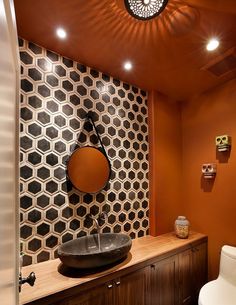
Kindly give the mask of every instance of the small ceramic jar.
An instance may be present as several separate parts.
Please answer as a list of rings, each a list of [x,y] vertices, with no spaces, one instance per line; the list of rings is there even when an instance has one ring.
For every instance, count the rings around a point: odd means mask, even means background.
[[[189,222],[186,218],[185,216],[178,216],[178,217],[175,222],[175,232],[177,237],[182,238],[187,238],[189,234]]]

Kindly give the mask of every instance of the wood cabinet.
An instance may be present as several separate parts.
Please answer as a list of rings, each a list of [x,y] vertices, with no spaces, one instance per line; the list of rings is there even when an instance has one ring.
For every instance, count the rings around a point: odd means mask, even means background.
[[[62,300],[43,304],[48,305],[111,305],[147,305],[147,292],[148,276],[148,268],[143,268],[136,271],[123,276],[112,279],[105,283],[94,288],[84,291],[84,292]]]
[[[147,255],[144,260],[140,253],[141,244],[137,244],[137,252],[133,251],[133,255],[140,259],[138,263],[122,269],[111,269],[110,273],[105,272],[96,276],[81,277],[81,284],[72,286],[66,289],[57,289],[57,292],[45,295],[44,298],[39,298],[22,304],[29,305],[197,305],[198,294],[200,289],[207,281],[207,238],[204,236],[191,242],[190,240],[186,241],[178,240],[171,235],[166,235],[163,244],[157,243],[153,247],[153,243],[148,242],[143,249],[142,255]],[[47,275],[41,265],[42,281],[36,284],[46,287],[45,282]],[[54,273],[54,278],[62,279],[66,285],[68,280],[74,283],[77,279],[66,278]],[[160,255],[150,255],[155,249],[155,247],[160,247]],[[172,249],[171,243],[184,246],[176,246]],[[60,282],[56,282],[55,285],[60,285]],[[167,250],[167,245],[170,250]]]
[[[193,305],[197,304],[198,296],[199,292],[201,288],[207,281],[207,243],[203,243],[192,247],[180,253],[179,254],[179,296],[180,300],[179,305]]]
[[[197,304],[198,295],[201,288],[207,281],[207,243],[203,243],[192,248],[192,262],[191,260],[192,266],[192,275],[193,295],[193,301],[195,301],[191,304]]]
[[[178,293],[177,289],[178,281],[178,257],[179,256],[175,255],[155,263],[150,266],[151,271],[150,274],[150,298],[149,305],[173,305],[178,304]]]
[[[84,293],[73,297],[60,303],[52,304],[55,305],[196,305],[200,288],[205,284],[207,277],[207,243],[202,243],[196,246],[193,246],[181,252],[166,258],[160,260],[158,259],[148,266],[122,276],[113,278],[104,284],[84,292]]]
[[[111,285],[108,282],[107,285],[101,285],[90,290],[77,295],[63,300],[52,304],[53,305],[109,305],[113,304],[113,302],[112,297],[113,297],[111,289],[107,286]]]
[[[182,305],[191,305],[192,299],[192,290],[193,290],[191,278],[192,276],[192,250],[191,248],[186,250],[179,254],[179,297],[180,301],[179,304]]]
[[[147,295],[148,285],[148,269],[150,269],[146,267],[138,270],[129,274],[123,276],[119,279],[118,280],[118,287],[117,285],[117,281],[116,279],[115,283],[117,289],[115,295],[115,305],[147,305],[147,299],[148,293]]]

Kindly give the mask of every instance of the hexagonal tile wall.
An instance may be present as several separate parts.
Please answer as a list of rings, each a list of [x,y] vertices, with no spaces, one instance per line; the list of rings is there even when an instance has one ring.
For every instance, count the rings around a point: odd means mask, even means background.
[[[20,198],[21,220],[21,238],[25,243],[24,265],[40,262],[55,258],[57,246],[62,243],[75,238],[96,232],[91,220],[86,218],[86,214],[90,213],[96,216],[102,211],[107,211],[108,219],[102,226],[103,232],[125,232],[133,238],[137,238],[148,233],[149,226],[148,211],[148,136],[147,113],[147,96],[146,92],[81,64],[61,56],[25,40],[19,39],[21,66],[20,134],[20,175],[21,191]],[[75,190],[66,175],[66,165],[70,155],[76,147],[87,145],[99,146],[98,139],[91,124],[85,121],[85,116],[90,111],[111,163],[112,171],[110,181],[105,189],[96,194],[85,194]]]

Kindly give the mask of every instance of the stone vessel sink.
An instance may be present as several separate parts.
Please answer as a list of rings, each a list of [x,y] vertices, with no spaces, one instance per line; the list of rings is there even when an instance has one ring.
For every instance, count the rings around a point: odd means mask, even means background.
[[[59,246],[58,251],[58,255],[63,264],[69,267],[81,269],[94,268],[105,266],[116,262],[120,260],[126,256],[130,249],[132,244],[130,237],[124,234],[118,233],[103,233],[101,234],[95,234],[81,237],[77,239],[69,241]]]

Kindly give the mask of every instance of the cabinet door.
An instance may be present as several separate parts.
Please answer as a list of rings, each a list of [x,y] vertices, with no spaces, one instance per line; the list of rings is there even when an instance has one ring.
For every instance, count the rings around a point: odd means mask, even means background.
[[[179,254],[179,291],[180,305],[188,305],[193,304],[193,294],[192,273],[192,250],[188,249]]]
[[[94,288],[89,289],[89,290],[65,300],[58,304],[59,305],[114,305],[113,298],[112,287],[113,287],[112,283],[108,283]]]
[[[195,300],[196,300],[198,299],[198,295],[201,288],[207,281],[207,243],[203,243],[193,248],[192,249],[192,264],[193,278],[192,276],[193,282],[194,292],[193,292]]]
[[[172,256],[156,263],[156,264],[151,265],[151,279],[150,286],[151,284],[150,299],[150,305],[178,305],[178,292],[176,288],[177,287],[178,273],[178,256]]]
[[[207,243],[203,243],[199,245],[190,249],[186,250],[179,254],[179,289],[180,305],[193,305],[197,304],[198,296],[201,287],[206,283],[207,279]]]
[[[114,285],[116,286],[114,290],[115,294],[116,305],[147,305],[147,290],[148,280],[147,282],[148,276],[148,267],[147,267],[121,277],[122,278],[114,280]]]

